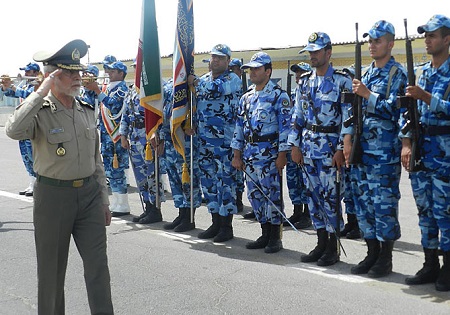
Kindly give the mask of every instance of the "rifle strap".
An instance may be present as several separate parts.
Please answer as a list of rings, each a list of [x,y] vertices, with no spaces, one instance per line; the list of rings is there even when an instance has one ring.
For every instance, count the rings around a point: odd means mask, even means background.
[[[386,98],[389,98],[391,85],[393,77],[396,72],[398,68],[399,67],[395,66],[396,65],[392,66],[389,72],[388,86],[387,87]]]

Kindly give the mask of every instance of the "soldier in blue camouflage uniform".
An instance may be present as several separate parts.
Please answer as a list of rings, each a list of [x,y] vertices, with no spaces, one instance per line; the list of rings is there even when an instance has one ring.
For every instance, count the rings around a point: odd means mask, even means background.
[[[360,139],[362,150],[362,162],[351,167],[351,186],[360,229],[368,247],[367,256],[357,265],[350,270],[354,274],[366,274],[370,277],[375,278],[386,276],[392,272],[392,253],[394,241],[400,238],[400,225],[398,219],[398,205],[400,197],[399,184],[401,172],[400,157],[401,145],[398,137],[400,112],[397,103],[397,96],[404,93],[404,89],[406,85],[406,76],[404,68],[392,57],[391,52],[394,45],[395,30],[391,23],[382,20],[375,23],[372,28],[362,37],[370,36],[368,42],[370,55],[374,60],[363,75],[361,81],[354,79],[352,87],[354,93],[362,97],[362,131]],[[351,154],[353,126],[344,129],[344,152],[347,159]]]
[[[106,175],[109,181],[113,197],[110,209],[113,216],[121,216],[130,214],[130,210],[128,202],[127,187],[125,169],[129,168],[129,154],[127,149],[122,147],[120,139],[119,128],[122,115],[126,107],[124,103],[124,99],[128,92],[128,87],[124,80],[127,73],[127,66],[120,61],[116,61],[110,64],[104,62],[104,67],[109,77],[109,84],[105,93],[101,91],[96,82],[91,83],[91,85],[86,86],[97,94],[98,100],[101,104],[100,108],[99,123],[101,137],[101,151]],[[109,130],[113,132],[111,137],[106,126],[110,126]]]
[[[99,75],[99,70],[97,66],[93,65],[89,65],[86,67],[88,68],[83,71],[82,81],[83,87],[81,93],[81,99],[89,104],[94,105],[97,109],[98,105],[98,97],[94,90],[89,89],[88,87],[91,83],[95,83],[97,86],[97,78]]]
[[[257,219],[261,225],[262,234],[257,240],[246,244],[247,249],[253,249],[264,248],[265,253],[275,253],[282,249],[281,233],[280,229],[283,216],[283,205],[281,193],[281,175],[287,162],[287,153],[290,149],[287,140],[290,128],[291,106],[288,94],[270,80],[272,73],[272,64],[270,56],[262,51],[253,55],[249,63],[242,65],[243,69],[250,69],[250,79],[253,84],[250,88],[240,99],[237,122],[231,147],[234,149],[233,166],[240,170],[245,170],[250,178],[246,178],[248,192],[247,195]]]
[[[308,206],[308,199],[306,193],[306,187],[303,181],[303,173],[301,167],[296,163],[292,161],[292,157],[289,151],[287,156],[286,177],[287,185],[289,192],[289,196],[294,208],[293,213],[288,220],[298,229],[303,229],[311,227],[312,224]],[[312,70],[309,64],[305,62],[301,62],[291,66],[289,69],[295,73],[296,86],[291,93],[291,101],[292,105],[291,116],[293,113],[295,99],[295,95],[298,88],[298,85],[301,75]],[[285,226],[290,226],[286,220],[283,224]]]
[[[320,266],[326,266],[334,264],[339,261],[336,231],[343,226],[339,209],[340,198],[337,194],[337,186],[336,182],[337,172],[344,165],[344,161],[342,137],[340,133],[343,120],[343,113],[346,113],[348,104],[342,104],[340,96],[342,91],[351,89],[351,80],[348,75],[333,68],[330,64],[332,49],[330,38],[326,33],[317,32],[310,35],[308,45],[299,52],[309,51],[311,65],[315,70],[307,73],[300,78],[299,87],[297,91],[291,131],[288,142],[292,144],[292,161],[305,166],[304,182],[308,190],[308,204],[313,225],[317,232],[318,242],[316,247],[308,254],[301,257],[301,262],[316,262]]]
[[[156,193],[155,164],[154,160],[146,160],[146,148],[149,144],[146,137],[145,118],[145,110],[140,103],[140,97],[137,89],[133,86],[128,92],[124,100],[125,107],[120,124],[121,146],[129,152],[134,175],[141,197],[141,201],[145,206],[142,214],[132,219],[133,222],[137,222],[143,224],[148,224],[162,221],[162,214],[160,209],[156,204]],[[162,186],[161,180],[159,181],[160,187],[159,192],[161,201],[165,201]],[[162,145],[159,150],[160,156],[163,150]]]
[[[167,171],[173,200],[175,207],[179,209],[178,216],[171,222],[164,225],[164,229],[173,230],[177,232],[183,232],[191,230],[195,228],[194,216],[191,216],[190,182],[183,184],[182,179],[183,165],[185,162],[181,154],[174,147],[171,135],[170,123],[172,115],[173,103],[173,80],[171,79],[164,84],[164,115],[163,124],[160,131],[165,143],[164,147],[165,151],[164,153],[167,164]],[[193,162],[194,167],[193,170],[193,214],[195,214],[195,209],[201,206],[201,202],[202,196],[200,188],[200,177],[198,143],[198,136],[193,134],[193,153],[194,151]],[[188,167],[187,171],[190,176],[189,168],[191,159],[190,157],[191,137],[186,135],[185,138],[185,149],[186,163]]]
[[[212,216],[212,225],[205,231],[199,234],[199,238],[214,238],[214,242],[223,242],[233,238],[232,217],[237,213],[236,200],[236,169],[232,167],[231,162],[233,153],[230,146],[234,130],[236,118],[236,111],[242,91],[242,83],[238,76],[228,70],[231,54],[231,49],[227,45],[217,44],[211,51],[210,67],[211,71],[199,78],[189,77],[189,83],[195,87],[197,103],[195,118],[200,143],[199,148],[200,152],[199,165],[201,172],[201,184],[207,207]]]
[[[416,100],[422,128],[419,132],[419,141],[421,164],[421,168],[417,171],[409,173],[414,196],[418,211],[421,240],[425,255],[425,262],[422,269],[413,276],[406,279],[407,284],[435,283],[436,291],[450,291],[450,212],[449,208],[450,184],[450,65],[449,47],[450,39],[450,19],[443,15],[435,15],[424,25],[418,27],[418,33],[425,33],[425,44],[427,52],[431,57],[431,61],[427,63],[416,71],[418,82],[416,86],[408,86],[406,95]],[[410,133],[405,136],[401,134],[403,147],[401,160],[404,167],[409,171],[409,161],[411,157],[411,148]],[[439,246],[442,251],[443,257],[443,265],[440,269],[438,254]]]
[[[33,160],[31,140],[27,139],[25,140],[19,140],[19,147],[23,162],[28,173],[30,182],[28,187],[18,193],[21,195],[33,196],[33,189],[36,177],[36,174],[33,169]],[[16,87],[15,87],[10,80],[3,79],[4,82],[1,87],[0,93],[0,97],[3,95],[16,98],[24,99],[34,91],[39,80],[30,80],[30,79],[23,81]],[[37,77],[40,72],[40,67],[37,63],[31,62],[24,67],[19,69],[25,71],[25,76],[33,77]]]

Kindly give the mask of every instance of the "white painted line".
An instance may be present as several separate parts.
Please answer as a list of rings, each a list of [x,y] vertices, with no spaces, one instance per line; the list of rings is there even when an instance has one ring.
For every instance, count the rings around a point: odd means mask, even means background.
[[[30,203],[33,203],[33,198],[31,197],[24,196],[0,190],[0,196],[2,196],[6,197],[23,201]]]
[[[341,274],[336,271],[329,269],[313,266],[301,263],[298,265],[293,266],[289,266],[292,268],[301,270],[310,273],[318,275],[325,277],[339,280],[351,283],[364,283],[368,282],[375,281],[364,277],[353,275],[347,275]]]

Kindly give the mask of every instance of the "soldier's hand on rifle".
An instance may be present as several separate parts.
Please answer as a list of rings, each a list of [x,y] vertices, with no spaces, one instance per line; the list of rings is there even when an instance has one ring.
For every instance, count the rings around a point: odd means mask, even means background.
[[[286,166],[287,162],[287,152],[285,151],[281,151],[283,152],[279,152],[277,158],[275,162],[276,166],[277,169],[280,175],[282,175],[283,168]]]
[[[121,145],[123,148],[128,150],[130,147],[129,141],[128,140],[126,136],[125,135],[121,135],[120,140],[121,138]]]
[[[409,138],[403,138],[402,141],[401,161],[403,168],[408,171],[409,171],[409,167],[410,163],[412,148],[411,143],[411,139]]]
[[[332,166],[337,168],[340,169],[345,166],[345,161],[344,154],[342,150],[337,150],[333,157],[332,164]]]
[[[370,95],[370,91],[360,80],[354,79],[353,78],[352,85],[352,89],[354,93],[366,99],[369,99]]]
[[[418,86],[407,86],[406,91],[406,95],[407,97],[411,97],[417,100],[421,100],[430,105],[431,101],[431,94]]]
[[[299,164],[299,165],[303,165],[304,163],[303,155],[299,147],[293,146],[292,145],[291,153],[291,157],[293,162]]]

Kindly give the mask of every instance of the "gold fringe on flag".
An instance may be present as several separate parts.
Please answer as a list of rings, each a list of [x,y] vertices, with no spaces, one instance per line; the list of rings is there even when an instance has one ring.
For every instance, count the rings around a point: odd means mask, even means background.
[[[117,155],[118,154],[114,153],[113,162],[113,168],[116,169],[120,166],[119,165]]]
[[[145,158],[148,162],[149,161],[153,160],[153,156],[152,152],[151,145],[150,141],[147,141],[146,149],[145,154]]]
[[[187,163],[185,161],[182,166],[182,184],[188,184],[190,183],[190,179],[188,167]]]

